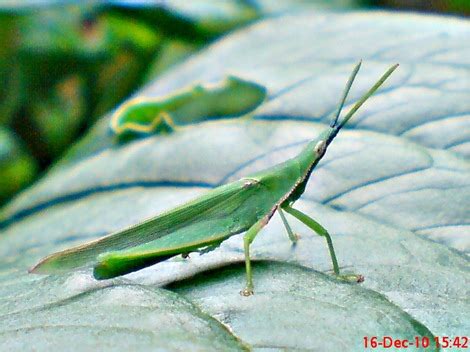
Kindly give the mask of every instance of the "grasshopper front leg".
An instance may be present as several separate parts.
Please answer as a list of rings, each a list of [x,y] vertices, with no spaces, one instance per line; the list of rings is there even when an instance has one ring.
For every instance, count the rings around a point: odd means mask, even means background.
[[[332,262],[334,274],[339,278],[346,281],[355,282],[363,282],[365,278],[361,275],[352,274],[344,275],[340,275],[339,267],[332,240],[330,235],[326,229],[320,224],[316,221],[300,211],[289,206],[286,206],[282,208],[288,213],[292,215],[314,231],[316,233],[326,239]]]

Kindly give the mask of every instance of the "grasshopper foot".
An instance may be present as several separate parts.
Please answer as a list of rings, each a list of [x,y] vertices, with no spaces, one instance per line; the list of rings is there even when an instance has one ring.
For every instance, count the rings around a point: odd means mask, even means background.
[[[336,275],[337,278],[343,281],[354,283],[360,283],[364,282],[365,279],[363,275],[357,274],[348,274],[344,275]]]
[[[240,291],[240,295],[247,297],[248,297],[254,294],[253,289],[248,287]]]
[[[297,244],[297,243],[301,237],[298,233],[292,233],[291,238],[292,246],[298,245]]]

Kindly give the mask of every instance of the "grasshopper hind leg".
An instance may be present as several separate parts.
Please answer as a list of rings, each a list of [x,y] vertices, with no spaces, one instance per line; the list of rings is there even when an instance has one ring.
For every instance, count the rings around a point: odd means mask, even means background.
[[[354,274],[349,274],[341,275],[340,272],[338,263],[333,244],[331,237],[327,230],[320,224],[316,221],[300,211],[289,206],[282,208],[287,212],[295,217],[319,235],[325,238],[327,243],[333,266],[334,273],[337,278],[343,281],[351,282],[355,282],[359,283],[364,281],[364,277],[362,275]]]

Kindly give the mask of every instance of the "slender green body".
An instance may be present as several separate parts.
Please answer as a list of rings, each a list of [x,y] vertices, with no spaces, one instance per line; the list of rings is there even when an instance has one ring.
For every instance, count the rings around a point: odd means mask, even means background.
[[[253,288],[249,247],[257,234],[269,221],[276,211],[279,211],[291,240],[296,241],[297,237],[292,231],[282,211],[283,210],[303,222],[318,234],[326,238],[333,264],[334,273],[339,276],[339,268],[330,235],[320,224],[299,211],[292,208],[292,204],[302,195],[312,172],[325,153],[328,146],[340,130],[357,110],[399,65],[392,66],[382,77],[355,105],[339,124],[338,118],[352,83],[360,67],[360,62],[354,70],[347,84],[332,124],[315,139],[310,142],[296,157],[267,169],[214,189],[198,198],[134,226],[77,247],[53,254],[45,258],[30,271],[38,273],[58,273],[90,265],[94,265],[94,276],[98,279],[106,279],[129,273],[177,255],[206,248],[213,248],[231,236],[247,231],[244,238],[247,273],[247,288],[241,292],[245,295],[251,295]],[[342,278],[361,281],[363,277],[356,275],[343,275]]]
[[[221,242],[231,236],[246,231],[252,225],[264,217],[269,219],[278,207],[304,178],[315,156],[311,151],[313,143],[310,143],[297,157],[263,171],[234,182],[218,187],[192,201],[131,228],[126,231],[110,235],[68,251],[61,252],[60,256],[52,260],[54,255],[37,268],[36,272],[60,272],[91,264],[96,261],[97,256],[103,253],[99,259],[102,263],[95,271],[95,276],[102,279],[125,274],[166,259],[175,255],[192,251]]]
[[[194,202],[198,215],[187,220],[191,222],[176,229],[173,227],[171,232],[157,238],[152,241],[119,252],[108,252],[100,256],[100,263],[95,269],[95,277],[103,279],[125,274],[166,259],[170,256],[190,252],[206,246],[216,245],[231,236],[246,231],[254,224],[263,219],[267,222],[282,203],[286,201],[296,188],[300,186],[316,156],[311,143],[296,157],[271,168],[226,185],[216,188]],[[219,199],[213,208],[207,203],[206,197]],[[191,208],[191,204],[187,204],[185,209]]]

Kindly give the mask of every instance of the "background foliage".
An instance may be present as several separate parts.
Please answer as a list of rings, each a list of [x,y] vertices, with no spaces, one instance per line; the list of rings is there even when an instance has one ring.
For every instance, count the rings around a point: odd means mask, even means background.
[[[0,6],[0,78],[3,83],[0,91],[0,204],[4,203],[17,192],[38,178],[76,140],[101,116],[114,108],[143,84],[227,32],[267,16],[273,16],[290,10],[327,9],[349,9],[361,7],[389,6],[469,14],[470,6],[464,1],[411,2],[350,0],[323,1],[319,0],[292,0],[280,2],[269,0],[244,1],[240,0],[217,1],[205,0],[191,1],[145,2],[109,1],[96,4],[88,1],[86,6],[72,3],[66,6],[60,1],[12,1],[3,2]]]

